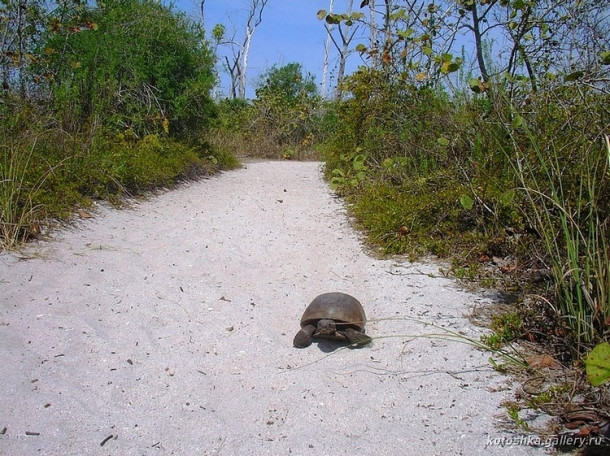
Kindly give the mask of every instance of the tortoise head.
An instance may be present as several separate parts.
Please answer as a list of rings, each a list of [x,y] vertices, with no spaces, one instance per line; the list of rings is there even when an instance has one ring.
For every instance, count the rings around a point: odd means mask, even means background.
[[[328,319],[323,319],[318,322],[317,326],[317,330],[315,334],[317,336],[334,336],[336,333],[336,326],[335,321]]]

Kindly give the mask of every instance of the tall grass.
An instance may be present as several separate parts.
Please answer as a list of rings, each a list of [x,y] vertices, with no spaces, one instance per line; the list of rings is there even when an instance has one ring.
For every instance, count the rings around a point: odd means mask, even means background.
[[[513,129],[509,133],[512,143],[511,151],[506,151],[515,174],[519,191],[524,196],[525,207],[522,212],[530,225],[540,236],[544,248],[545,258],[554,278],[555,313],[569,330],[571,340],[577,353],[582,353],[584,348],[609,337],[610,309],[610,233],[607,195],[610,177],[610,144],[606,135],[604,141],[591,141],[584,139],[568,146],[574,149],[568,153],[553,138],[549,138],[546,144],[541,144],[539,135],[534,134],[523,118],[515,113],[511,124],[522,132],[527,140],[528,153],[522,153],[523,143]]]
[[[0,145],[2,158],[2,168],[0,172],[0,249],[11,249],[28,238],[33,233],[37,231],[40,222],[42,207],[33,202],[33,195],[42,185],[44,178],[32,184],[27,180],[28,170],[35,147],[34,143],[25,153],[19,147],[11,144]]]

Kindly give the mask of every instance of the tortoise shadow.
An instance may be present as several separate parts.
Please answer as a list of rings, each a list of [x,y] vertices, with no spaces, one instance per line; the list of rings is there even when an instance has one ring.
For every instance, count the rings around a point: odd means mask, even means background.
[[[317,338],[313,340],[313,344],[316,344],[320,350],[324,353],[331,353],[339,349],[343,348],[356,349],[365,347],[359,346],[353,344],[349,342],[340,341],[332,339]]]

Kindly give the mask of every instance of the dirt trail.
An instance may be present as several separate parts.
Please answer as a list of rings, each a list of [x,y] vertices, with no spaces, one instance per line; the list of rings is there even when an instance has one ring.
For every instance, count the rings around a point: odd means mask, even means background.
[[[491,304],[491,298],[459,290],[454,281],[441,277],[435,265],[373,259],[365,253],[340,200],[334,197],[320,177],[320,163],[260,162],[189,185],[121,210],[101,208],[97,217],[55,234],[53,240],[28,245],[28,261],[6,254],[0,255],[0,431],[0,454],[13,455],[172,455],[448,455],[541,454],[531,447],[497,445],[512,435],[501,428],[502,401],[510,396],[508,380],[490,368],[487,354],[460,343],[386,336],[429,333],[435,330],[410,320],[387,320],[399,316],[420,318],[476,338],[482,332],[465,318],[474,306]],[[301,350],[291,347],[303,309],[319,292],[344,291],[361,299],[370,320],[366,330],[375,340],[371,346],[356,350],[333,350],[328,344],[316,344]]]

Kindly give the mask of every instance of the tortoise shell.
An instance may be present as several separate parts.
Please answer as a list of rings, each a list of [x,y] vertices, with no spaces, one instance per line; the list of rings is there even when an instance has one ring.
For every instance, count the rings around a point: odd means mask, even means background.
[[[317,296],[309,305],[304,312],[300,323],[302,328],[308,325],[316,325],[321,320],[333,320],[337,325],[337,330],[344,329],[350,327],[363,333],[366,320],[366,316],[363,308],[360,302],[354,297],[344,293],[338,292],[329,292]]]

